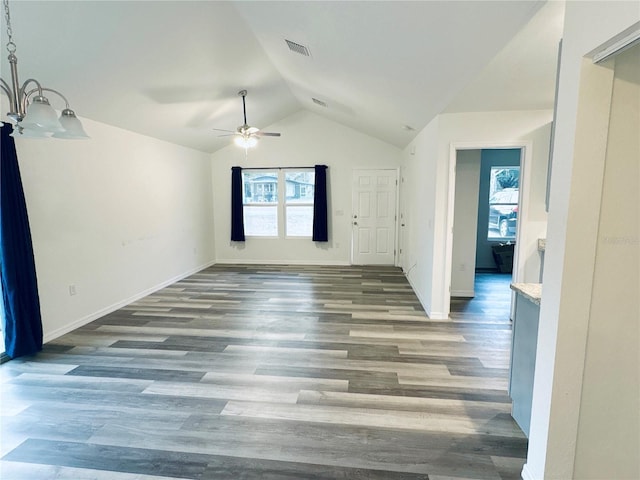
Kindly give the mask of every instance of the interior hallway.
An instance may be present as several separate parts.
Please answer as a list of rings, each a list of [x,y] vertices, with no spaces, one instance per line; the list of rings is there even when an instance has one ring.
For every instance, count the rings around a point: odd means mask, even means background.
[[[153,479],[347,479],[518,479],[525,460],[527,441],[511,417],[507,393],[510,323],[501,311],[505,300],[479,286],[477,299],[464,305],[454,301],[450,320],[428,320],[401,270],[393,267],[305,267],[216,265],[51,342],[38,356],[10,361],[0,367],[2,386],[2,478],[15,480],[40,478],[132,480]]]
[[[471,298],[451,297],[451,319],[458,319],[479,320],[484,323],[489,320],[508,320],[510,314],[512,293],[510,286],[512,279],[512,273],[475,273],[474,287],[475,297]]]

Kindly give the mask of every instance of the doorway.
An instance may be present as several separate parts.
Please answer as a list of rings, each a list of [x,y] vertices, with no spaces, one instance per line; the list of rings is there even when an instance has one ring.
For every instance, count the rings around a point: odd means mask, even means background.
[[[507,274],[512,272],[514,247],[516,243],[517,227],[517,215],[519,207],[519,186],[521,149],[513,149],[470,149],[457,151],[456,158],[451,286],[451,297],[473,298],[477,292],[478,274],[484,274],[482,285],[485,290],[491,285],[501,285],[505,282],[487,282],[486,274]]]
[[[352,195],[352,265],[394,265],[396,254],[397,220],[396,216],[397,196],[397,182],[398,174],[397,170],[382,169],[372,170],[357,169],[353,172]]]
[[[445,285],[449,287],[443,299],[446,313],[451,312],[451,297],[473,298],[475,294],[476,270],[494,272],[498,270],[493,257],[492,245],[509,242],[513,245],[510,260],[512,273],[509,277],[509,283],[523,277],[524,265],[520,265],[518,243],[514,241],[520,237],[521,224],[526,215],[526,202],[530,164],[531,142],[506,142],[502,144],[451,144],[450,163],[447,241],[445,264]],[[515,198],[503,199],[494,198],[501,207],[515,209],[514,224],[504,232],[507,236],[500,236],[499,222],[489,223],[489,194],[491,187],[487,188],[481,193],[479,180],[482,154],[483,150],[505,151],[511,150],[511,154],[519,158],[518,187],[517,202],[514,206]],[[490,264],[478,265],[478,243],[484,243],[489,250]],[[457,184],[459,176],[476,178],[476,186],[466,187]],[[475,232],[464,236],[455,235],[456,222],[468,231]],[[481,220],[478,202],[481,195],[488,204]],[[490,167],[487,174],[490,182],[493,174],[494,188],[499,169],[491,172]],[[501,186],[500,190],[515,191],[515,187],[506,183]],[[458,158],[466,158],[467,166],[472,166],[466,172],[464,166],[465,160],[461,160],[461,170],[458,169]],[[472,207],[463,208],[471,202]],[[460,242],[461,238],[466,238],[466,242]],[[456,210],[456,205],[464,207]],[[454,238],[456,251],[454,256]],[[507,168],[513,168],[506,165],[501,166]],[[464,282],[460,283],[462,277]]]

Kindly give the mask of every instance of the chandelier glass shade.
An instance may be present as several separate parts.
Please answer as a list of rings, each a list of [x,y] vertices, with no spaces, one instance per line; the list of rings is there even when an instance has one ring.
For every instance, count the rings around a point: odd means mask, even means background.
[[[239,135],[234,138],[234,143],[238,146],[245,148],[245,149],[255,147],[257,143],[257,137],[248,135]]]
[[[7,50],[11,76],[10,83],[0,77],[0,89],[8,97],[10,111],[6,114],[14,125],[12,136],[22,138],[45,138],[51,136],[56,138],[75,139],[89,139],[74,111],[69,108],[69,103],[65,96],[56,90],[42,86],[40,82],[32,78],[28,79],[20,86],[18,74],[16,51],[16,46],[12,38],[12,31],[8,0],[3,0],[4,11],[6,23],[8,42],[6,46]],[[54,94],[64,101],[65,107],[59,116],[50,103],[48,98],[44,95],[45,92]]]

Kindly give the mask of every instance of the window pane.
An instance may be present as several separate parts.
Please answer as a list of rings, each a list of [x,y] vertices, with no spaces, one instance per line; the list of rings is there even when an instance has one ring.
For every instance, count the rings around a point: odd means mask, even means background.
[[[286,206],[286,236],[296,236],[311,237],[313,229],[313,206]]]
[[[249,206],[245,205],[243,209],[245,232],[246,236],[278,236],[277,227],[278,223],[277,216],[277,206]]]
[[[243,203],[272,203],[276,204],[278,201],[278,175],[277,171],[268,171],[250,172],[243,172]]]
[[[308,171],[286,172],[285,174],[286,196],[285,194],[287,204],[298,203],[313,203],[314,197],[314,185],[315,171]]]
[[[488,239],[506,239],[511,240],[515,239],[517,224],[520,167],[492,167],[490,174],[489,203],[488,234]]]

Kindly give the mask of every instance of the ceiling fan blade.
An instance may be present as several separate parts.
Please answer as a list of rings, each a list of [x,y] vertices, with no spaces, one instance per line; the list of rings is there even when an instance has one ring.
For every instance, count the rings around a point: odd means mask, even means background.
[[[233,134],[237,133],[236,132],[231,130],[224,129],[212,128],[212,130],[217,131],[225,132]]]
[[[281,133],[273,132],[263,132],[261,131],[255,134],[258,136],[265,136],[280,137],[281,135]]]
[[[226,134],[218,135],[218,137],[226,137],[239,135],[236,133],[230,133]]]

